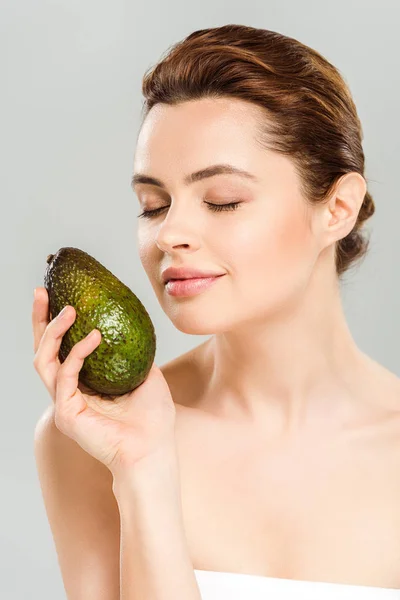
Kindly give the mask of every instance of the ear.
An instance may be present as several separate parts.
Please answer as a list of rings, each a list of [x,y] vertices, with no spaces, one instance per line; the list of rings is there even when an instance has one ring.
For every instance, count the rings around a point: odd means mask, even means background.
[[[339,179],[328,201],[321,205],[320,222],[321,232],[324,239],[324,247],[347,236],[352,230],[357,220],[358,215],[367,190],[367,185],[363,176],[356,172],[352,172],[344,175]]]

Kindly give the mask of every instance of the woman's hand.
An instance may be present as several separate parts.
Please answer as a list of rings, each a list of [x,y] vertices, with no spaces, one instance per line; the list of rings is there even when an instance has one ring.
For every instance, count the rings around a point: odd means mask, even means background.
[[[101,334],[99,330],[76,343],[65,360],[61,365],[58,355],[63,336],[76,319],[76,310],[70,304],[64,314],[49,321],[48,294],[46,288],[38,287],[33,304],[32,319],[35,355],[33,364],[46,387],[55,405],[55,424],[60,431],[74,440],[87,452],[108,467],[114,475],[132,468],[141,460],[170,451],[175,445],[175,419],[176,409],[167,383],[161,371],[154,363],[145,381],[133,391],[119,396],[108,396],[97,394],[80,382],[78,378],[85,359],[101,342]]]

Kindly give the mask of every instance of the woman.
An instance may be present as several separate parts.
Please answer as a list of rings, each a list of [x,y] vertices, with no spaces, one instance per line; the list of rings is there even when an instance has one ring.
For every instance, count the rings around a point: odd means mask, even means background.
[[[43,493],[69,599],[81,599],[90,588],[92,598],[212,600],[218,598],[240,599],[313,597],[384,598],[400,598],[400,379],[359,350],[347,326],[340,297],[340,279],[366,254],[368,243],[361,226],[376,210],[365,180],[361,125],[351,95],[338,70],[312,48],[278,33],[237,24],[194,32],[174,47],[144,79],[145,114],[137,141],[132,184],[141,208],[138,232],[140,258],[163,310],[181,332],[212,336],[206,342],[158,369],[155,364],[145,382],[130,394],[111,398],[93,396],[77,380],[84,359],[102,340],[98,332],[76,345],[62,366],[57,359],[61,338],[76,318],[74,308],[48,323],[46,290],[39,287],[33,313],[36,367],[54,402],[35,428],[35,451]]]

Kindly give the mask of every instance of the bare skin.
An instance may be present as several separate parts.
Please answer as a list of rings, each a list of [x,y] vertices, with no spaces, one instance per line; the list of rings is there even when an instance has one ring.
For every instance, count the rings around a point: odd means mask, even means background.
[[[309,205],[302,195],[299,176],[291,159],[257,145],[255,134],[256,106],[237,100],[207,98],[171,106],[158,104],[149,112],[138,136],[133,172],[155,178],[158,182],[138,181],[134,187],[142,211],[160,211],[138,221],[138,243],[141,262],[164,312],[179,331],[194,335],[213,335],[208,341],[162,367],[176,405],[185,525],[194,568],[297,579],[400,588],[400,379],[359,350],[346,322],[335,265],[335,244],[353,230],[367,189],[364,177],[355,171],[342,176],[325,204]],[[193,297],[171,297],[162,280],[162,271],[169,266],[197,268],[223,274],[212,287]],[[251,172],[252,179],[226,174],[185,183],[186,175],[223,162]],[[206,203],[223,204],[239,200],[240,204],[234,212],[213,212]]]
[[[366,403],[346,421],[336,422],[330,431],[310,427],[295,439],[282,441],[265,436],[264,429],[257,430],[250,421],[224,418],[212,409],[212,401],[202,395],[208,370],[202,370],[207,342],[161,367],[177,406],[177,432],[185,529],[194,569],[334,583],[342,583],[400,589],[399,561],[400,553],[400,413],[400,379],[372,360],[364,375],[375,383]],[[360,391],[365,391],[365,381],[359,381]]]

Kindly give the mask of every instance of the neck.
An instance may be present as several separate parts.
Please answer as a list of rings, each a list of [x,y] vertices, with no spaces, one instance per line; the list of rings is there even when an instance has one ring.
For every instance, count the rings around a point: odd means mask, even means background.
[[[319,419],[332,420],[332,415],[343,409],[348,410],[349,403],[354,402],[354,395],[362,377],[366,357],[357,347],[348,328],[342,306],[339,282],[335,273],[327,275],[327,269],[315,273],[308,287],[296,301],[264,320],[243,323],[233,330],[216,334],[205,343],[203,355],[206,367],[207,380],[205,396],[213,403],[212,410],[224,415],[268,424],[281,433],[291,434],[312,424],[317,425]]]

